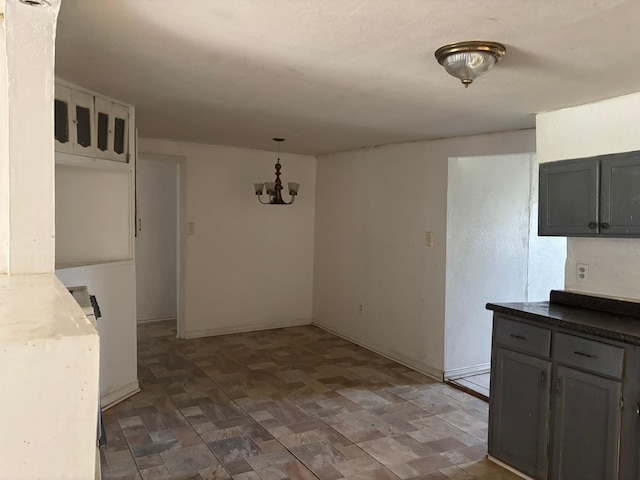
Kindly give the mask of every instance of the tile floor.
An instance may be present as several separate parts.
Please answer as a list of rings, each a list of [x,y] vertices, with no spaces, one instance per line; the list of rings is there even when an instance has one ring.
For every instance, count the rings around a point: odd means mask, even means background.
[[[139,377],[143,391],[103,413],[109,443],[102,451],[103,479],[176,479],[291,480],[492,479],[514,479],[518,478],[486,460],[487,403],[433,380],[313,326],[307,326],[189,340],[177,340],[173,322],[158,322],[139,326]]]

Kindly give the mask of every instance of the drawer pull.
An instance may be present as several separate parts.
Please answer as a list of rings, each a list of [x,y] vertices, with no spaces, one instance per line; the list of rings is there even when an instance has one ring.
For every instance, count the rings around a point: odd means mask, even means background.
[[[588,358],[598,358],[596,357],[598,356],[587,353],[579,351],[574,351],[574,354]]]
[[[528,339],[526,335],[511,334],[510,336],[515,339],[525,341],[529,340]]]

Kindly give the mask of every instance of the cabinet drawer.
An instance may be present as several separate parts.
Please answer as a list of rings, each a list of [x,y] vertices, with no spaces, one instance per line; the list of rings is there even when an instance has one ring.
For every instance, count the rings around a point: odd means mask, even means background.
[[[496,342],[520,351],[533,354],[544,357],[549,357],[550,349],[551,331],[548,329],[534,326],[502,317],[496,315],[494,325],[495,330],[494,337]]]
[[[557,333],[555,339],[553,353],[554,359],[567,365],[576,367],[596,373],[616,378],[621,378],[623,372],[624,352],[624,348],[572,335],[561,333]]]

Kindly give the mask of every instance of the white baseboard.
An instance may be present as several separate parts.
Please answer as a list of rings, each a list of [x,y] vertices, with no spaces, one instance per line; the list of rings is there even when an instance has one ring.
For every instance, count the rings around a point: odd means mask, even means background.
[[[139,383],[137,379],[136,380],[106,395],[101,397],[101,408],[103,411],[139,392],[140,392]]]
[[[390,351],[381,346],[377,345],[341,331],[327,327],[313,320],[312,325],[316,326],[333,334],[345,339],[362,347],[414,370],[438,381],[443,382],[443,372],[426,364],[394,351]]]
[[[175,314],[171,315],[163,316],[146,316],[138,317],[137,319],[137,323],[139,324],[156,322],[170,320],[177,321],[177,318]]]
[[[490,455],[487,455],[487,459],[505,469],[511,472],[525,480],[535,480],[501,461],[496,459]]]
[[[444,375],[444,380],[453,380],[469,376],[483,374],[490,372],[490,363],[483,363],[467,367],[445,370]]]
[[[295,320],[279,322],[274,322],[267,324],[255,325],[257,324],[250,324],[234,326],[220,327],[211,329],[199,330],[186,330],[180,338],[189,339],[231,334],[266,330],[299,326],[309,325],[313,322],[309,319],[305,320]]]

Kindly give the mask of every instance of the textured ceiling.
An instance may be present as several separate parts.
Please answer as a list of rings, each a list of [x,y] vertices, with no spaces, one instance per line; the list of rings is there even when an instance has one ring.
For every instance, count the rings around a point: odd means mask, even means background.
[[[596,101],[640,90],[640,0],[612,0],[306,0],[63,0],[58,27],[56,66],[57,76],[136,105],[140,136],[273,150],[272,136],[285,137],[284,151],[314,154],[354,149],[366,146],[534,127],[534,113]],[[478,38],[505,43],[508,53],[494,69],[466,89],[437,63],[432,53],[445,43]]]

